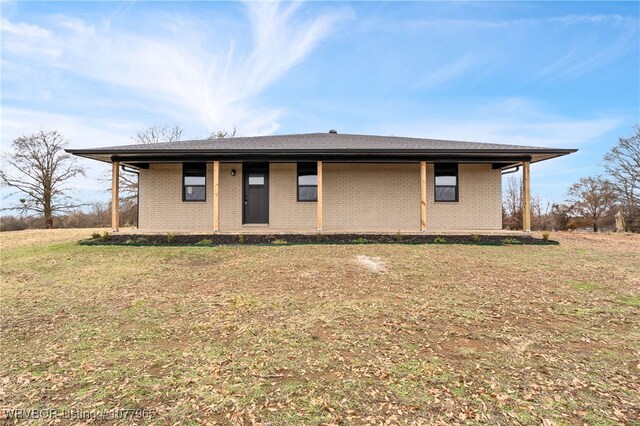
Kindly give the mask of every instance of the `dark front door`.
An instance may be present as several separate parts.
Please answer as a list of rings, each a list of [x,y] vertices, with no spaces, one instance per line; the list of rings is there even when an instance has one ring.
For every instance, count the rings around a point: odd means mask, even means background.
[[[243,166],[243,171],[244,187],[243,192],[244,202],[243,213],[243,223],[248,224],[268,224],[269,220],[269,209],[268,172],[268,164],[258,163],[245,163]]]

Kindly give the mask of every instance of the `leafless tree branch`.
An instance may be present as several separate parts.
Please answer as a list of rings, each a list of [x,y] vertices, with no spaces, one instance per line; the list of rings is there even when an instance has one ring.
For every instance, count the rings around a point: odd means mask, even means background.
[[[84,169],[76,164],[75,158],[64,152],[67,142],[59,132],[55,131],[45,132],[41,131],[35,134],[19,137],[12,142],[12,151],[5,155],[4,161],[5,165],[0,172],[0,185],[13,188],[25,197],[20,199],[19,203],[8,207],[2,210],[14,210],[28,214],[33,213],[44,216],[45,227],[49,229],[53,227],[53,216],[58,213],[67,212],[82,205],[74,202],[66,194],[68,188],[64,187],[64,183],[78,174],[84,174]]]

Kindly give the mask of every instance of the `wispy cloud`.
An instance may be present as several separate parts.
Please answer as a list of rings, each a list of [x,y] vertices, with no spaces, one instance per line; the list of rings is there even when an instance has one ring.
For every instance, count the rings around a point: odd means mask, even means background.
[[[535,81],[541,80],[545,81],[574,78],[604,67],[632,51],[637,50],[639,29],[637,16],[627,16],[616,14],[571,14],[566,15],[535,17],[515,17],[503,19],[488,18],[484,19],[463,17],[459,18],[443,17],[416,18],[400,23],[391,21],[389,30],[416,32],[428,31],[432,38],[445,41],[447,47],[440,52],[440,58],[447,57],[456,52],[456,48],[463,47],[458,53],[460,59],[451,63],[446,63],[441,59],[440,66],[425,79],[424,87],[433,87],[450,78],[458,77],[473,68],[467,52],[472,51],[475,57],[482,57],[488,68],[494,70],[506,66]],[[548,45],[549,39],[554,39],[553,45]],[[440,50],[440,46],[436,44],[435,49]],[[563,36],[556,38],[556,33]]]
[[[500,29],[508,27],[517,27],[541,25],[552,23],[557,23],[565,25],[590,24],[629,24],[636,25],[637,21],[632,17],[613,14],[579,15],[574,14],[570,15],[535,18],[487,19],[465,18],[416,19],[409,22],[412,26],[445,27],[457,26],[469,28],[496,29]]]
[[[10,52],[18,53],[22,53],[26,56],[34,58],[37,57],[43,57],[52,58],[60,55],[61,51],[61,47],[52,45],[52,32],[37,25],[25,23],[13,23],[3,17],[0,21],[0,28],[3,38],[3,48]]]
[[[620,23],[625,24],[636,24],[637,22],[633,17],[616,14],[607,14],[585,15],[578,15],[574,14],[572,15],[560,16],[549,18],[549,22],[558,22],[567,25],[572,25],[590,23],[590,24],[607,23],[612,23],[616,24]]]
[[[74,117],[63,114],[40,111],[32,109],[9,107],[2,107],[2,134],[3,142],[2,149],[6,150],[12,140],[29,132],[56,130],[60,131],[74,146],[93,147],[115,145],[129,142],[131,137],[144,123],[129,120],[125,121],[107,118],[99,118],[95,117],[90,120],[85,120],[81,117]]]
[[[51,32],[36,25],[32,25],[24,23],[13,24],[5,18],[0,19],[0,27],[2,31],[8,34],[16,35],[22,37],[46,37],[50,36]]]
[[[475,64],[476,60],[473,55],[467,54],[427,74],[418,85],[418,87],[433,88],[442,84],[461,75]]]
[[[638,28],[632,28],[604,49],[594,49],[592,44],[582,42],[573,47],[570,51],[544,68],[538,73],[537,77],[554,79],[577,76],[595,68],[603,65],[631,50],[637,48],[638,38]]]
[[[13,23],[5,19],[2,23],[3,48],[12,55],[29,58],[39,66],[50,66],[94,80],[107,83],[118,89],[132,90],[137,96],[145,97],[156,108],[164,108],[177,122],[192,121],[207,129],[226,128],[236,125],[245,133],[261,134],[274,132],[279,126],[278,119],[283,112],[276,107],[259,107],[254,104],[255,97],[286,74],[289,70],[304,59],[329,34],[336,23],[350,14],[344,9],[311,17],[301,16],[299,3],[254,2],[244,5],[252,37],[248,43],[233,40],[224,48],[220,48],[223,35],[196,18],[181,17],[181,23],[171,19],[158,22],[154,34],[144,35],[114,29],[110,21],[96,23],[65,16],[52,16],[52,24],[44,27],[28,23]]]

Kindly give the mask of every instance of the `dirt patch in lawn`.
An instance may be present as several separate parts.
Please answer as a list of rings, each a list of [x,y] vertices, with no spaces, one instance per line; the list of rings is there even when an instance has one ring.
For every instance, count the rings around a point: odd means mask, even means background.
[[[366,269],[374,273],[381,274],[387,273],[387,268],[382,260],[378,257],[371,257],[364,255],[356,255],[356,259],[357,263]]]

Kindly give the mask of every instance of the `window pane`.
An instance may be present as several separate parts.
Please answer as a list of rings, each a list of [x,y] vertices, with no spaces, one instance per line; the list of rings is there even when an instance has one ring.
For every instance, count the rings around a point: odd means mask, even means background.
[[[299,200],[302,201],[316,201],[317,199],[317,187],[315,186],[300,186],[299,189]]]
[[[317,175],[303,175],[298,177],[298,184],[301,185],[310,185],[312,186],[317,185]]]
[[[455,201],[456,197],[456,190],[455,186],[437,186],[435,189],[435,193],[436,201]]]
[[[185,186],[185,200],[193,201],[196,200],[205,200],[205,187],[203,186]]]
[[[437,163],[434,165],[434,169],[436,176],[441,175],[453,175],[457,174],[458,168],[458,164],[454,163]]]
[[[456,176],[436,176],[435,181],[436,186],[455,186],[456,184]]]
[[[206,183],[206,179],[205,177],[193,176],[185,176],[184,180],[184,184],[187,185],[200,185],[204,186]]]
[[[264,175],[249,175],[249,185],[264,185]]]
[[[317,163],[315,162],[300,162],[302,163],[297,163],[297,170],[298,176],[303,175],[316,175],[317,173]]]
[[[186,176],[193,177],[206,177],[206,163],[184,163],[183,166],[183,176],[188,177]]]

